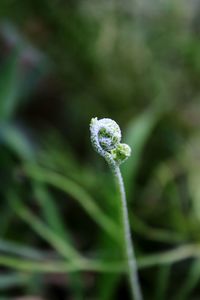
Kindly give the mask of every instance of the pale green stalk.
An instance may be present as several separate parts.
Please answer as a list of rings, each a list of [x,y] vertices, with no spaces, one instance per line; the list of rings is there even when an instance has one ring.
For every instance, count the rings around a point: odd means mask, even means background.
[[[120,196],[120,210],[123,229],[124,246],[127,260],[127,264],[130,284],[132,295],[133,300],[142,300],[142,294],[139,282],[137,266],[133,245],[131,238],[131,234],[128,213],[125,190],[122,176],[120,170],[119,165],[125,161],[131,154],[131,150],[129,146],[121,143],[121,131],[117,123],[110,119],[106,118],[98,120],[97,118],[93,118],[90,125],[91,139],[92,144],[95,150],[106,160],[112,171],[114,175],[119,192]]]
[[[119,168],[120,167],[116,167],[113,171],[116,183],[120,193],[120,197],[121,205],[120,210],[123,227],[123,232],[125,251],[126,252],[128,268],[131,291],[134,300],[142,300],[142,294],[139,282],[137,265],[134,248],[131,236],[131,233],[129,220],[126,196],[123,179]]]

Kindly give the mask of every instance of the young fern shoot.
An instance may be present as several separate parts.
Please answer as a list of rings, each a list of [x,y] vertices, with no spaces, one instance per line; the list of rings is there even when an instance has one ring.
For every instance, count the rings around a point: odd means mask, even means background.
[[[133,245],[131,238],[131,234],[128,213],[125,190],[122,176],[119,168],[120,164],[124,162],[131,154],[131,148],[126,144],[121,143],[121,132],[120,128],[116,122],[108,118],[104,118],[99,120],[96,118],[92,118],[90,125],[91,141],[94,148],[107,162],[115,178],[116,184],[119,191],[121,202],[121,215],[123,227],[123,233],[125,249],[127,260],[127,264],[130,284],[132,296],[134,300],[142,300],[142,295],[139,282],[138,276],[137,265]]]

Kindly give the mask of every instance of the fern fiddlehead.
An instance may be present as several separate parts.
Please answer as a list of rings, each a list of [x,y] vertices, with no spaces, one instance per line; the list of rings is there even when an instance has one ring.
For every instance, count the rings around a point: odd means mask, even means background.
[[[105,158],[108,163],[111,167],[117,167],[123,162],[131,155],[131,151],[130,147],[126,144],[124,144],[120,143],[121,139],[121,132],[120,128],[116,122],[111,119],[107,118],[104,118],[99,120],[96,118],[92,118],[90,125],[91,139],[92,144],[94,148],[101,156]]]
[[[117,123],[113,120],[108,118],[104,118],[99,120],[96,118],[92,118],[90,125],[91,141],[94,148],[107,162],[113,172],[118,190],[119,190],[121,202],[121,215],[123,227],[123,233],[125,249],[126,254],[130,285],[133,299],[138,300],[142,300],[142,295],[139,282],[138,276],[137,265],[133,245],[131,238],[131,234],[128,213],[125,190],[122,176],[119,168],[120,164],[124,162],[131,154],[131,148],[127,144],[121,143],[121,132],[120,128]]]

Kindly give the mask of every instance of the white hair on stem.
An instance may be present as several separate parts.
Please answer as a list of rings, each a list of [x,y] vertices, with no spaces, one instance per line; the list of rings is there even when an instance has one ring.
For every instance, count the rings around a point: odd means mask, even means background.
[[[127,257],[127,264],[132,297],[135,300],[142,300],[142,294],[139,281],[138,275],[137,264],[134,251],[133,243],[131,237],[131,233],[128,212],[125,189],[123,179],[119,168],[120,164],[124,162],[131,154],[131,148],[127,144],[121,143],[121,131],[119,125],[113,120],[108,118],[104,118],[99,120],[96,118],[92,118],[90,125],[91,141],[94,148],[108,163],[114,175],[116,183],[120,196],[121,203],[120,208],[121,216],[123,227],[123,233],[126,257]]]

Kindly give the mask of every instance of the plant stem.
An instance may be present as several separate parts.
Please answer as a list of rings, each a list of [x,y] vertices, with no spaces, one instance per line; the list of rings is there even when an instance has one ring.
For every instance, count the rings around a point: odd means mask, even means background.
[[[137,263],[136,260],[132,241],[129,221],[127,204],[126,200],[126,196],[123,179],[120,170],[118,166],[114,167],[116,168],[111,168],[114,174],[116,182],[118,188],[120,193],[121,207],[120,211],[122,220],[123,228],[123,234],[126,254],[129,274],[129,278],[132,296],[133,300],[142,300],[142,294],[139,282],[137,267]]]

